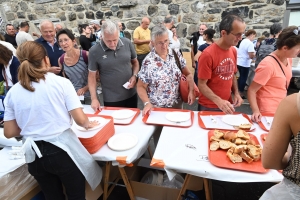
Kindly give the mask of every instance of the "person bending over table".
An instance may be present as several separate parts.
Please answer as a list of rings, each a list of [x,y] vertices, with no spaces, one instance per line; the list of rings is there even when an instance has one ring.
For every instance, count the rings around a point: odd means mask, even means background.
[[[20,45],[17,50],[17,57],[21,63],[18,74],[19,82],[12,87],[8,93],[4,101],[5,108],[4,123],[4,135],[8,138],[19,136],[23,136],[23,150],[25,153],[25,159],[28,164],[28,171],[37,181],[47,199],[60,200],[66,199],[64,195],[62,185],[64,185],[68,199],[85,199],[85,179],[88,182],[93,190],[99,185],[102,175],[102,171],[89,153],[82,145],[77,137],[72,130],[70,122],[73,118],[78,125],[88,129],[100,124],[95,121],[90,122],[82,110],[82,106],[77,96],[75,89],[69,80],[49,72],[50,62],[45,48],[40,44],[32,41],[28,41]]]
[[[188,104],[190,105],[194,103],[195,97],[193,91],[193,79],[192,75],[189,70],[186,66],[186,60],[182,56],[178,49],[174,50],[178,58],[181,65],[182,72],[177,65],[172,49],[169,46],[168,30],[162,26],[156,26],[152,29],[151,36],[151,43],[154,48],[150,52],[145,58],[142,63],[141,69],[138,74],[137,92],[140,98],[143,102],[144,106],[142,114],[144,115],[148,112],[152,110],[153,107],[176,108],[182,108],[182,102],[179,91],[179,85],[181,74],[186,75],[189,86]]]
[[[270,200],[268,199],[277,200],[285,199],[292,200],[296,200],[300,199],[300,175],[299,171],[300,165],[300,132],[299,134],[300,126],[300,95],[298,92],[297,94],[293,94],[283,99],[277,108],[273,122],[263,148],[262,157],[262,161],[264,168],[269,169],[283,170],[282,174],[284,178],[280,183],[267,190],[260,199],[263,200]],[[290,143],[292,150],[287,150]]]
[[[275,113],[276,110],[281,100],[286,97],[287,93],[287,89],[291,79],[292,75],[292,71],[291,67],[292,63],[292,58],[297,57],[300,51],[300,35],[298,35],[298,27],[294,26],[289,26],[282,31],[278,38],[276,42],[277,46],[277,50],[273,52],[268,56],[265,57],[259,64],[255,72],[254,78],[248,89],[248,99],[253,113],[251,117],[253,121],[258,122],[261,120],[261,113]]]
[[[241,105],[243,101],[238,91],[237,82],[235,74],[237,71],[237,52],[235,47],[241,39],[245,29],[245,22],[239,16],[230,14],[223,18],[219,27],[221,38],[204,50],[199,59],[198,65],[198,85],[200,92],[198,103],[198,111],[222,111],[227,114],[231,114],[236,110],[233,108]],[[231,98],[233,93],[233,99]]]

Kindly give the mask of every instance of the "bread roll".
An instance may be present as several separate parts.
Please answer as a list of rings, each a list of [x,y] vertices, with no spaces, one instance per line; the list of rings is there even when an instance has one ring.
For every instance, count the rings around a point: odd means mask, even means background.
[[[245,161],[249,163],[253,162],[253,160],[245,151],[241,151],[243,152],[239,152],[241,153],[239,154]]]
[[[220,141],[220,139],[213,135],[212,137],[211,135],[210,141]]]
[[[224,140],[221,140],[219,143],[221,149],[226,149],[224,150],[231,148],[232,147],[232,143],[228,141]]]
[[[249,140],[250,139],[250,135],[246,132],[243,130],[239,130],[237,133],[237,137],[245,140]]]
[[[212,141],[210,144],[210,150],[215,151],[219,149],[220,147],[219,142],[215,141]]]
[[[225,135],[224,134],[223,132],[219,130],[215,130],[214,132],[214,136],[217,138],[221,138]]]
[[[229,131],[224,134],[224,139],[228,141],[234,141],[237,137],[237,133],[235,132]]]
[[[251,130],[252,124],[248,123],[250,124],[241,124],[239,127],[239,129],[248,131]]]

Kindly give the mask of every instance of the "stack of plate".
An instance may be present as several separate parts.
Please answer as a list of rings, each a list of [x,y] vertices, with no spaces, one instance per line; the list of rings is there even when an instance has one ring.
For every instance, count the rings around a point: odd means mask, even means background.
[[[142,183],[150,184],[154,185],[161,186],[163,182],[163,176],[164,178],[163,172],[159,171],[160,170],[157,170],[153,171],[149,171],[145,174],[141,180]]]
[[[74,131],[77,135],[80,141],[90,154],[96,153],[114,134],[115,132],[113,118],[109,116],[104,116],[98,117],[100,116],[96,116],[92,117],[89,117],[89,120],[96,120],[100,122],[99,126],[92,129],[86,130],[76,124],[75,125],[78,130],[73,129]],[[108,123],[104,123],[104,121],[106,122],[108,118]],[[79,130],[81,133],[78,133]],[[95,130],[99,129],[99,131]],[[81,132],[85,131],[84,133]]]

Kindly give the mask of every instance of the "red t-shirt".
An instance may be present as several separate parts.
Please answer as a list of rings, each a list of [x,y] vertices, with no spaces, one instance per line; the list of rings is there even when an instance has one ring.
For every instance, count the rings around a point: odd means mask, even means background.
[[[222,99],[231,101],[231,89],[233,81],[234,75],[237,71],[237,52],[235,47],[232,47],[227,50],[222,49],[215,43],[214,43],[208,47],[204,50],[199,58],[198,63],[198,79],[207,79],[207,86],[218,96]],[[198,103],[206,107],[213,108],[217,108],[217,105],[206,97],[200,92]]]

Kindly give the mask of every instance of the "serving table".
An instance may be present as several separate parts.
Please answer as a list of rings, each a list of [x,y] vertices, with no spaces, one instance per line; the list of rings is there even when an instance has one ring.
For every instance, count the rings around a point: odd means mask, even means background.
[[[94,159],[98,161],[106,161],[106,169],[104,175],[104,188],[103,199],[106,200],[113,188],[113,186],[108,192],[108,182],[110,170],[111,165],[118,166],[121,175],[126,187],[131,200],[134,200],[135,198],[126,173],[124,169],[125,166],[131,166],[134,161],[138,159],[144,154],[148,147],[150,139],[155,130],[155,125],[147,125],[142,122],[142,115],[140,112],[139,114],[132,124],[124,125],[115,125],[115,134],[130,133],[136,135],[138,138],[138,142],[136,146],[131,149],[123,151],[115,151],[110,149],[107,144],[106,144],[94,154],[91,154]],[[84,113],[89,114],[95,114],[94,110],[92,109],[90,105],[83,105],[84,109],[83,108]],[[101,115],[101,112],[96,115]]]
[[[198,117],[194,117],[194,122],[192,126],[188,128],[167,127],[163,127],[159,141],[152,159],[151,164],[153,166],[164,168],[170,179],[174,177],[177,172],[187,174],[182,190],[178,198],[185,192],[185,186],[191,175],[198,176],[204,178],[204,184],[206,196],[206,199],[210,199],[210,192],[208,183],[208,179],[211,179],[230,182],[280,182],[283,178],[282,174],[275,170],[270,170],[265,173],[256,173],[216,167],[209,162],[208,153],[208,134],[209,130],[201,129],[198,123]],[[261,129],[258,124],[254,124],[255,129],[250,133],[256,136],[262,146],[262,143],[260,135],[266,133],[266,131]],[[195,111],[195,116],[199,113]],[[227,158],[219,158],[223,160]]]

